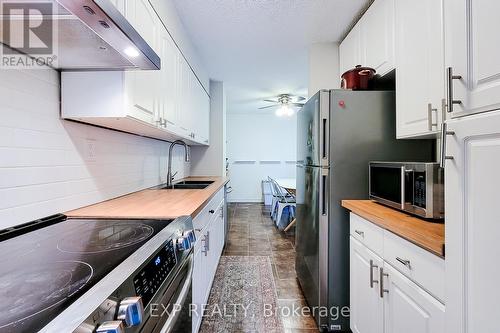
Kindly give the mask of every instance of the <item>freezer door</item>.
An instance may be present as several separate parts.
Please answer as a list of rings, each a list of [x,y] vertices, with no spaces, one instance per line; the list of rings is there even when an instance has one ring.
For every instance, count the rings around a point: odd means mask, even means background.
[[[308,304],[311,308],[322,306],[327,306],[328,236],[328,174],[329,170],[325,168],[305,166],[297,165],[297,212],[296,235],[296,271],[298,279]],[[317,316],[315,318],[319,326],[323,325],[328,319],[327,317],[321,318]]]
[[[321,91],[309,99],[297,114],[297,159],[299,164],[314,166],[322,166],[327,167],[329,164],[329,110],[330,104],[329,99],[330,91]]]

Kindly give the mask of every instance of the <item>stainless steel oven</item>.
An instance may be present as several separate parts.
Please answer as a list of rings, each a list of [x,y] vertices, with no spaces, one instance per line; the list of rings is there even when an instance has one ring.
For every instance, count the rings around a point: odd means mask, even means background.
[[[41,332],[109,333],[192,333],[192,319],[189,312],[192,299],[193,247],[196,240],[191,217],[181,217],[174,220],[165,221],[139,220],[101,220],[91,221],[71,219],[61,222],[56,226],[66,231],[61,240],[54,241],[58,247],[52,251],[67,261],[68,252],[74,255],[79,261],[87,263],[90,277],[95,279],[94,284],[88,286],[88,290],[77,297],[72,303],[61,308],[61,312],[43,328]],[[69,230],[75,238],[68,238]],[[49,233],[45,231],[42,235]]]
[[[403,162],[369,162],[369,198],[385,205],[425,218],[432,219],[444,219],[444,170],[440,168],[439,163]]]

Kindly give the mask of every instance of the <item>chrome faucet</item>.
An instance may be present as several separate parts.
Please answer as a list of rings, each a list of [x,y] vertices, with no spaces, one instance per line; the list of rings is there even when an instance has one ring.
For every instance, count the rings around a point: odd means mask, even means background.
[[[167,186],[172,186],[172,182],[174,178],[175,174],[177,174],[177,171],[173,176],[171,171],[172,167],[172,151],[174,146],[176,145],[180,145],[184,146],[185,150],[185,162],[189,162],[190,160],[190,155],[189,148],[185,142],[181,140],[177,140],[172,142],[169,148],[168,159],[167,183]]]

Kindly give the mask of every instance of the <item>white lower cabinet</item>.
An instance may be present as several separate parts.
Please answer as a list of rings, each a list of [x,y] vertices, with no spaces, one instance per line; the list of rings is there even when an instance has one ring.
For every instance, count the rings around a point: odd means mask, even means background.
[[[378,274],[379,268],[383,266],[383,260],[354,238],[350,236],[350,278],[351,330],[355,333],[383,333],[383,324],[384,316],[383,299],[379,297]]]
[[[198,332],[203,318],[203,310],[208,302],[209,295],[221,254],[224,247],[224,217],[223,215],[225,202],[223,196],[224,189],[221,189],[193,220],[193,224],[195,228],[195,232],[197,239],[194,249],[194,262],[192,282],[192,319],[193,333]]]
[[[432,296],[387,263],[384,263],[383,274],[388,274],[383,276],[383,288],[387,290],[384,294],[384,333],[444,333],[445,306]]]
[[[351,330],[355,333],[444,333],[445,307],[439,300],[420,285],[421,281],[415,281],[393,266],[385,260],[383,253],[374,253],[360,239],[350,235],[350,274]],[[436,279],[443,279],[444,271],[439,273]],[[361,218],[352,214],[350,220]],[[373,225],[385,234],[389,233]],[[410,249],[415,245],[408,243]],[[394,237],[394,235],[387,235],[387,237]]]

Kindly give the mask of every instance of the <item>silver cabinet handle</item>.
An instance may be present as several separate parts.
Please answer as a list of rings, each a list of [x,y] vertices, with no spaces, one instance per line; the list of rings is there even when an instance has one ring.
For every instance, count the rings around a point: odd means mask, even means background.
[[[378,267],[378,265],[375,265],[373,262],[373,260],[370,260],[370,287],[373,288],[374,286],[374,284],[378,283],[378,280],[374,280],[374,276],[373,271],[374,267],[376,270]]]
[[[206,256],[208,255],[208,252],[210,248],[210,231],[207,231],[205,237],[204,235],[203,243],[204,241],[204,246],[201,252]]]
[[[159,125],[158,126],[162,127],[166,127],[166,120],[164,118],[160,117],[158,118],[160,119],[155,122]]]
[[[355,230],[355,233],[364,238],[364,232],[359,230]]]
[[[453,80],[458,80],[462,79],[462,75],[453,75],[453,71],[452,67],[448,67],[447,70],[447,100],[448,112],[453,112],[453,108],[455,104],[462,104],[462,100],[454,100],[453,97]]]
[[[450,156],[446,155],[446,149],[447,145],[446,143],[447,139],[447,135],[453,135],[456,133],[453,131],[448,131],[447,128],[447,123],[443,122],[441,126],[441,143],[440,162],[440,166],[441,168],[445,168],[445,164],[447,159],[453,159],[453,156]]]
[[[437,119],[437,113],[438,109],[436,108],[432,108],[432,103],[428,103],[428,127],[429,131],[431,131],[433,130],[433,126],[436,126],[436,128],[438,124]],[[433,119],[432,113],[435,112],[436,112],[436,121],[434,124],[432,117]]]
[[[409,269],[411,270],[411,264],[410,260],[399,258],[401,257],[396,257],[396,260],[405,266]]]
[[[384,297],[384,293],[389,293],[389,290],[384,288],[384,277],[388,277],[389,276],[386,272],[385,274],[383,268],[380,268],[380,274],[379,278],[380,282],[379,287],[380,285],[380,298],[382,298]]]

